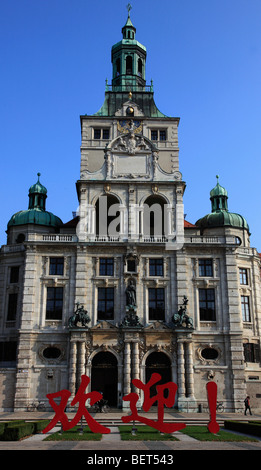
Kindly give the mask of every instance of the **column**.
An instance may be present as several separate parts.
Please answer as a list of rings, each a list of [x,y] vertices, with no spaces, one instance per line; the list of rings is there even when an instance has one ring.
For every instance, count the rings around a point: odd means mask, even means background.
[[[77,345],[76,341],[72,341],[71,339],[70,357],[69,372],[69,390],[74,398],[75,393],[76,379],[76,372],[77,352]]]
[[[133,362],[132,367],[132,378],[135,379],[139,379],[139,345],[137,341],[136,341],[132,343],[133,348],[132,353],[132,358]]]
[[[190,342],[185,343],[186,347],[186,364],[187,384],[187,394],[188,398],[194,398],[194,383],[193,364],[192,345],[192,341],[188,341]]]
[[[130,393],[131,391],[131,364],[130,347],[130,343],[128,342],[125,343],[124,360],[124,395],[126,395]]]
[[[185,396],[185,370],[184,351],[184,345],[183,341],[178,341],[178,390],[178,398],[184,398]]]
[[[78,343],[79,347],[78,356],[78,388],[81,382],[81,376],[84,375],[85,371],[85,340],[84,342],[83,340]]]

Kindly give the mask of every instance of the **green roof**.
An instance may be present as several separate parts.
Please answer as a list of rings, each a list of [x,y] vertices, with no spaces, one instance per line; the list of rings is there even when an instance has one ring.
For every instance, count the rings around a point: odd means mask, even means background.
[[[239,214],[223,210],[220,210],[206,215],[202,218],[197,221],[196,225],[201,228],[207,228],[228,227],[241,228],[249,231],[249,227],[247,222],[245,218]]]
[[[37,193],[40,194],[47,194],[47,190],[46,187],[41,184],[39,180],[40,174],[41,173],[37,173],[38,179],[38,181],[29,188],[29,194]]]
[[[31,224],[40,225],[50,227],[58,227],[64,224],[61,219],[50,212],[46,211],[45,207],[45,203],[47,196],[47,189],[39,182],[40,173],[38,173],[38,181],[33,185],[29,189],[29,202],[28,209],[20,211],[14,214],[8,222],[7,227],[17,226]]]
[[[199,219],[196,223],[197,226],[201,228],[231,227],[245,229],[249,231],[249,227],[247,222],[245,218],[239,214],[230,212],[229,213],[227,203],[228,195],[227,190],[219,184],[219,176],[217,176],[217,183],[215,187],[210,191],[210,197],[212,208],[212,212]]]
[[[61,219],[50,212],[46,211],[43,211],[39,209],[27,209],[29,210],[20,211],[14,214],[9,221],[7,227],[23,225],[31,224],[47,226],[52,227],[59,227],[64,224]]]

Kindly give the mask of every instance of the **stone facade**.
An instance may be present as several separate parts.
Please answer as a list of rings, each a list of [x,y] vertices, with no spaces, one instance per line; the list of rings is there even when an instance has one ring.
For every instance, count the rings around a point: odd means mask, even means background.
[[[17,225],[14,218],[8,226],[6,245],[1,247],[0,262],[0,410],[24,410],[34,400],[44,401],[48,408],[47,394],[64,389],[70,390],[73,399],[83,373],[91,379],[89,389],[103,392],[110,405],[119,408],[129,406],[122,398],[133,390],[132,380],[137,377],[146,383],[153,372],[161,373],[163,383],[171,380],[178,385],[175,406],[184,411],[197,411],[200,405],[207,406],[206,383],[212,379],[218,384],[218,401],[222,401],[226,411],[242,412],[245,395],[250,394],[253,409],[261,410],[260,330],[261,326],[260,257],[256,249],[251,247],[248,225],[234,223],[192,224],[184,220],[183,197],[186,186],[179,168],[178,126],[180,119],[164,116],[155,106],[152,87],[136,86],[132,83],[132,90],[107,88],[104,107],[94,116],[81,116],[81,166],[77,189],[80,209],[72,220],[59,226],[57,219],[52,226],[24,218]],[[84,326],[71,320],[81,305],[88,313],[88,322]],[[218,182],[214,198],[227,197]],[[40,184],[30,192],[39,198],[43,192]],[[129,299],[126,293],[128,287],[134,288]],[[125,28],[135,31],[133,25],[127,22]],[[186,316],[179,322],[181,311]],[[129,80],[125,75],[124,88]],[[133,39],[132,55],[136,44]]]

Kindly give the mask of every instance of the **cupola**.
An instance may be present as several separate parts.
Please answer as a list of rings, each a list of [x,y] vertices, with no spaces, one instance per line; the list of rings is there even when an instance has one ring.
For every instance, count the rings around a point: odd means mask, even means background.
[[[231,227],[235,228],[246,229],[249,233],[249,227],[247,222],[245,218],[239,214],[230,212],[228,210],[228,203],[227,205],[228,195],[227,190],[219,184],[219,176],[217,176],[217,183],[215,187],[210,191],[210,197],[212,209],[211,213],[206,215],[202,218],[197,221],[195,225],[203,229],[208,228],[227,227]]]
[[[54,215],[53,213],[46,211],[46,207],[47,189],[40,182],[40,173],[37,173],[38,179],[36,183],[32,185],[29,189],[29,200],[28,209],[23,211],[19,211],[12,216],[7,225],[8,229],[11,227],[16,226],[31,224],[40,225],[57,228],[63,225],[63,223],[60,218]]]
[[[131,5],[128,5],[128,17],[126,23],[122,29],[122,40],[114,45],[112,47],[111,54],[111,58],[113,69],[112,85],[114,90],[123,91],[134,91],[143,90],[146,84],[145,74],[146,54],[146,47],[139,43],[136,39],[136,29],[133,25],[130,16]]]

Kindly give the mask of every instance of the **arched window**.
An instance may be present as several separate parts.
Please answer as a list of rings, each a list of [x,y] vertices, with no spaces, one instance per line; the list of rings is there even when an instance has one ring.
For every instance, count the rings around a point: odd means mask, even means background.
[[[142,77],[142,73],[143,69],[142,59],[138,59],[138,74],[141,78]]]
[[[166,354],[162,352],[153,352],[146,358],[146,382],[148,382],[151,377],[152,373],[157,373],[161,375],[161,380],[153,386],[150,390],[150,397],[155,396],[157,392],[156,387],[160,384],[164,384],[172,380],[171,373],[171,365],[170,360]],[[166,389],[164,395],[168,395],[168,391]]]
[[[120,231],[121,229],[120,224],[120,220],[119,201],[117,197],[112,195],[101,195],[97,201],[95,206],[96,210],[96,235],[101,238],[106,237],[119,237]]]
[[[119,76],[121,72],[121,62],[119,57],[116,61],[116,75]]]
[[[156,195],[151,195],[146,199],[144,203],[143,220],[143,232],[145,236],[152,237],[162,237],[166,235],[165,226],[165,218],[164,214],[166,205],[166,201],[160,196]]]
[[[133,61],[131,56],[127,56],[126,59],[126,74],[133,74]]]
[[[118,384],[118,363],[116,357],[112,353],[108,352],[98,352],[94,357],[92,361],[91,382],[91,387],[92,391],[97,391],[103,394],[103,398],[108,401],[108,406],[117,406]]]

